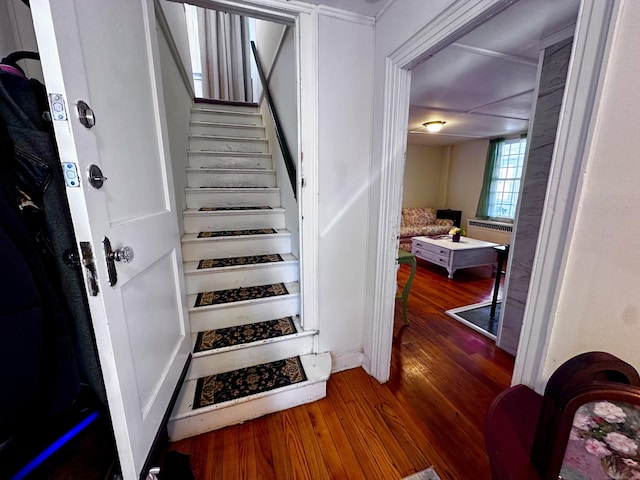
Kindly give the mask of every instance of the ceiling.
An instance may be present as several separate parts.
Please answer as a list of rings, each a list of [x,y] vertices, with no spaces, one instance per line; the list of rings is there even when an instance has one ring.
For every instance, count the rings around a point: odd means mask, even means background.
[[[571,35],[574,29],[580,0],[521,0],[413,69],[410,102],[408,143],[412,144],[433,145],[452,145],[475,139],[514,135],[526,132],[530,117],[537,72],[538,54],[541,49]],[[438,134],[427,133],[423,123],[440,119],[447,123]]]
[[[519,0],[498,15],[413,69],[409,118],[408,143],[438,146],[456,144],[475,139],[519,134],[527,130],[533,99],[539,50],[572,34],[581,0]],[[305,0],[310,3],[326,5],[373,17],[382,13],[393,0]],[[427,133],[423,123],[434,120],[441,120],[447,122],[439,134]]]

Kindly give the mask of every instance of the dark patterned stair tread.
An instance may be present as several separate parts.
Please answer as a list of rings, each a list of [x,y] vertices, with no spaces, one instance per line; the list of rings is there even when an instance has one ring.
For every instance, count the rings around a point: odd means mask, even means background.
[[[235,266],[250,265],[270,263],[283,262],[284,260],[280,254],[265,254],[263,255],[259,255],[223,258],[215,259],[208,259],[200,260],[198,263],[197,269],[205,269],[226,267]]]
[[[194,348],[193,353],[197,353],[215,349],[245,344],[268,339],[280,337],[297,333],[297,331],[292,317],[284,317],[284,318],[230,327],[198,332]]]
[[[243,301],[290,294],[283,282],[276,284],[272,284],[223,290],[198,293],[195,302],[194,307],[201,307],[219,304]]]
[[[198,210],[204,212],[211,211],[222,211],[245,210],[267,210],[273,208],[269,206],[236,206],[232,207],[202,207]]]
[[[268,391],[306,381],[307,377],[299,357],[294,357],[276,361],[200,378],[197,381],[193,409],[196,409]]]
[[[266,228],[264,229],[254,229],[236,230],[214,231],[204,231],[198,233],[197,238],[209,238],[224,237],[241,236],[256,235],[273,234],[277,233],[277,230],[270,228]]]

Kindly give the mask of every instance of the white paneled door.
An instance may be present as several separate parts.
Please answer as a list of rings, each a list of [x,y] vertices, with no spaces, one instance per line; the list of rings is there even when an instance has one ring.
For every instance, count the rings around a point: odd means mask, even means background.
[[[61,106],[53,109],[55,131],[62,162],[66,169],[78,171],[79,183],[70,182],[67,188],[77,240],[82,247],[90,306],[123,476],[127,480],[139,479],[147,456],[189,355],[189,334],[182,297],[183,285],[177,221],[168,152],[166,125],[159,66],[156,27],[152,0],[30,0],[48,93],[61,95],[56,101]],[[131,262],[113,261],[118,280],[110,279],[104,246],[106,237],[114,250],[129,246],[135,254]],[[88,129],[80,121],[77,109],[80,100],[93,110],[95,125]],[[106,179],[100,189],[89,184],[90,165],[97,165]]]

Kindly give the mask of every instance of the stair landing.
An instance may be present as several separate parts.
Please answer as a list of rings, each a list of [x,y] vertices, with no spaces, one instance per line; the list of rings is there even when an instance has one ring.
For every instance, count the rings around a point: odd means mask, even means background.
[[[174,412],[168,426],[169,440],[174,441],[239,423],[271,413],[314,401],[325,397],[327,373],[331,370],[331,358],[329,353],[315,355],[304,355],[299,358],[306,377],[305,381],[294,383],[277,389],[258,392],[244,397],[211,404],[198,408],[194,408],[199,379],[186,382],[178,398]]]

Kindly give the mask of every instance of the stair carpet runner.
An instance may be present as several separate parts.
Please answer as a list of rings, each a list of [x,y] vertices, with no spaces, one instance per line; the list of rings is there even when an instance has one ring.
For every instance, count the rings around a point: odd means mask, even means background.
[[[194,346],[191,366],[168,425],[169,436],[172,441],[236,423],[323,397],[330,368],[329,354],[313,354],[313,337],[317,332],[303,330],[299,318],[299,263],[291,252],[290,234],[284,227],[284,215],[261,119],[256,107],[196,104],[192,112],[189,160],[187,175],[187,210],[184,215],[185,233],[183,239],[186,285],[189,296],[189,315]]]

